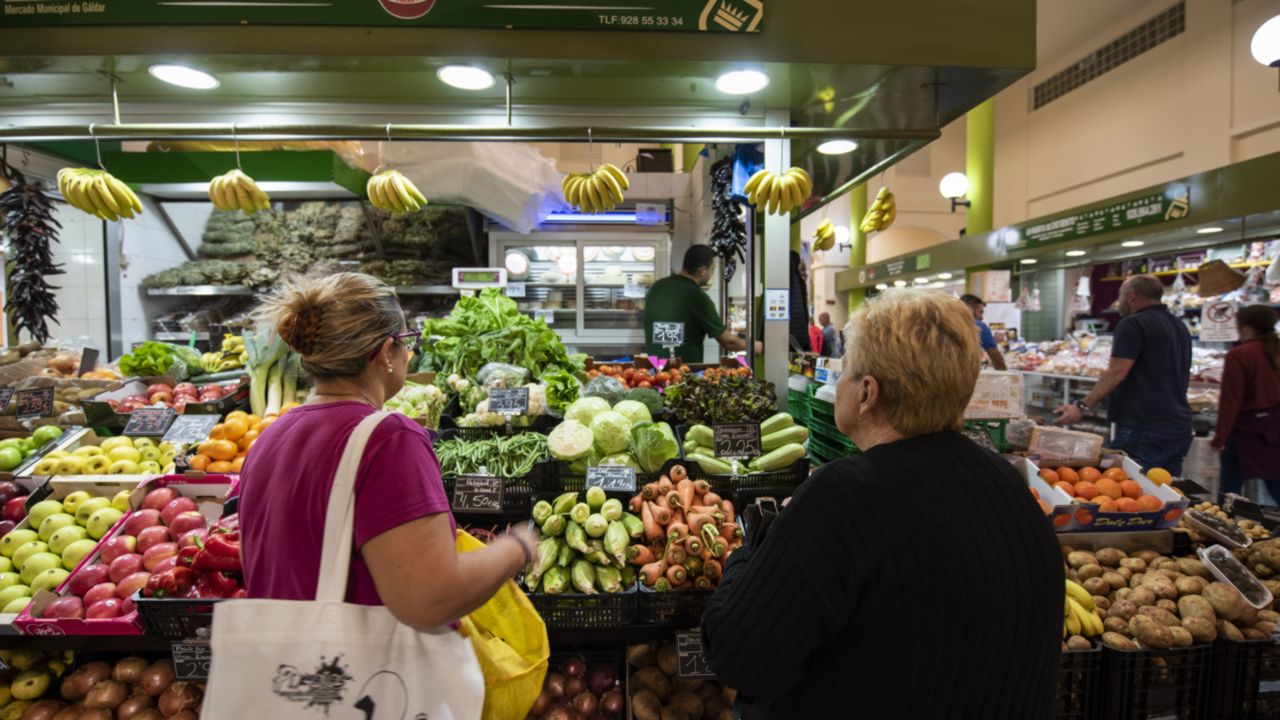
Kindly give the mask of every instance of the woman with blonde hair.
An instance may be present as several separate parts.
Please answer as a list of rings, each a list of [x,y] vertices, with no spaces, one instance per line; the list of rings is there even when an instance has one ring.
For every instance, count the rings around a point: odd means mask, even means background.
[[[978,375],[978,338],[966,305],[940,291],[891,290],[859,307],[847,326],[844,365],[837,389],[835,414],[839,428],[861,449],[859,454],[823,466],[804,482],[764,535],[748,526],[749,545],[734,553],[703,617],[703,641],[713,672],[738,692],[747,718],[1052,718],[1063,620],[1064,577],[1059,545],[1024,480],[1008,462],[958,433]]]
[[[395,292],[375,277],[342,272],[292,286],[266,300],[259,313],[302,358],[302,367],[316,383],[311,399],[274,422],[256,441],[243,467],[239,509],[248,597],[287,600],[315,600],[330,488],[346,444],[355,427],[401,389],[419,334],[408,330]],[[398,621],[423,631],[448,625],[481,606],[535,556],[535,538],[529,529],[519,526],[480,551],[461,555],[455,551],[455,525],[429,438],[421,427],[402,415],[390,414],[372,431],[355,478],[354,550],[347,585],[346,602],[387,607]]]

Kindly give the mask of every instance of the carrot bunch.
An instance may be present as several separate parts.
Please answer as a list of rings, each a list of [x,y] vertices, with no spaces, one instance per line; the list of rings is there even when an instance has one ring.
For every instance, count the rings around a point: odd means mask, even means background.
[[[658,591],[686,589],[712,589],[718,585],[725,564],[733,551],[742,545],[742,532],[737,523],[733,503],[713,492],[706,481],[689,479],[685,466],[677,465],[658,480],[647,484],[630,501],[631,511],[641,517],[644,527],[643,537],[626,551],[629,561],[640,568],[640,579],[645,586]]]

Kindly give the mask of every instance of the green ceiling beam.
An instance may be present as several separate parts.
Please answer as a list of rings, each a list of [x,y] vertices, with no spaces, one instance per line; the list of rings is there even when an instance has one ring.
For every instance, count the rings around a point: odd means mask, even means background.
[[[236,154],[232,152],[119,152],[105,156],[107,168],[120,179],[132,185],[150,185],[202,183],[236,168]],[[350,167],[334,153],[326,150],[308,151],[245,151],[240,153],[242,170],[258,182],[327,182],[336,184],[362,198],[369,175],[365,170]]]

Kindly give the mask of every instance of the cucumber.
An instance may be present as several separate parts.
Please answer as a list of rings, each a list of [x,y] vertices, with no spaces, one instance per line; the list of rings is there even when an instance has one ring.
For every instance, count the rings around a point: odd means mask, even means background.
[[[794,420],[789,413],[780,412],[762,422],[760,426],[760,432],[762,436],[769,435],[785,429],[794,425]]]
[[[691,440],[686,440],[683,446],[683,451],[686,456],[697,453],[701,446]]]
[[[695,453],[686,457],[687,460],[697,462],[704,472],[714,475],[732,475],[734,468],[729,464],[717,458],[699,453]]]
[[[796,443],[788,443],[752,461],[749,467],[752,472],[774,472],[784,470],[803,458],[808,454],[803,445]]]
[[[685,440],[693,442],[700,446],[710,448],[714,447],[714,434],[712,428],[701,424],[695,424],[688,429],[685,434]]]
[[[793,425],[787,428],[762,437],[761,442],[762,450],[767,453],[791,443],[803,444],[809,439],[809,432],[807,428],[797,425]]]

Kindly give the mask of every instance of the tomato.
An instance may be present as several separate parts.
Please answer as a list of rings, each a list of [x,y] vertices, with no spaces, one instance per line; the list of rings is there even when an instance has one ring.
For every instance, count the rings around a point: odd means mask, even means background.
[[[600,371],[593,369],[587,373],[588,380],[593,379],[600,376]]]
[[[634,377],[636,373],[633,369],[628,369],[623,372],[623,378],[629,383]]]
[[[648,381],[642,381],[639,385],[640,388],[652,388],[652,384]]]
[[[682,376],[679,370],[672,370],[669,374],[669,381],[672,383],[676,383],[680,382]]]
[[[671,377],[669,372],[664,371],[659,373],[656,377],[657,381],[664,384],[670,381]]]
[[[616,375],[616,369],[612,366],[606,365],[601,370],[602,374],[608,376],[612,376]]]

